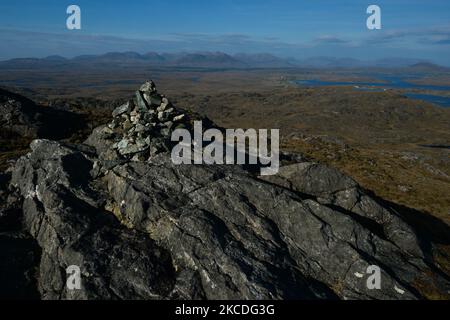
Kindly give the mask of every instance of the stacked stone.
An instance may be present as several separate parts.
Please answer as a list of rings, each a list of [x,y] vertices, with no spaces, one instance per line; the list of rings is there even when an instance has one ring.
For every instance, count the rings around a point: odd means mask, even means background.
[[[140,89],[136,91],[135,98],[116,108],[113,112],[113,120],[108,126],[110,129],[119,134],[120,140],[113,144],[113,148],[122,156],[139,160],[143,160],[156,154],[163,152],[168,151],[172,143],[170,140],[172,131],[178,128],[190,128],[189,117],[184,113],[179,110],[174,108],[170,102],[165,96],[158,93],[153,81],[148,81],[142,85]]]

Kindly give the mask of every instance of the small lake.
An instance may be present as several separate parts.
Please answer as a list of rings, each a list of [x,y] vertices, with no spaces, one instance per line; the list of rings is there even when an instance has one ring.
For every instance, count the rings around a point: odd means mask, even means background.
[[[450,107],[450,97],[426,94],[411,93],[407,93],[405,94],[409,99],[421,100],[436,104],[445,107]]]
[[[380,92],[393,88],[398,89],[411,89],[430,90],[437,91],[435,96],[431,94],[409,93],[404,94],[409,98],[413,99],[426,101],[443,107],[450,107],[450,97],[443,96],[439,95],[439,91],[450,91],[450,86],[440,86],[416,84],[405,81],[405,78],[388,75],[377,76],[378,80],[384,81],[383,83],[365,82],[326,81],[318,80],[295,80],[292,82],[302,86],[310,86],[314,87],[323,86],[352,86],[357,90],[361,91]],[[414,79],[414,77],[405,77],[410,79]]]

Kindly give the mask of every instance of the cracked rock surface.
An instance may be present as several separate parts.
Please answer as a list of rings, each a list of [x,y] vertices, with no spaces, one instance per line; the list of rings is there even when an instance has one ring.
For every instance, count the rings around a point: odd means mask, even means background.
[[[402,217],[401,213],[361,189],[355,181],[332,168],[309,162],[302,162],[301,156],[290,155],[299,162],[281,167],[278,175],[260,177],[240,166],[220,165],[173,165],[166,142],[176,121],[189,129],[190,116],[170,104],[167,98],[158,94],[153,83],[148,81],[136,94],[136,99],[114,110],[112,122],[95,130],[83,145],[72,145],[41,139],[32,141],[31,152],[18,160],[7,177],[9,188],[18,200],[21,213],[15,213],[40,251],[36,280],[40,297],[44,299],[420,299],[425,297],[423,287],[431,288],[441,294],[447,294],[449,287],[448,277],[433,260],[431,253],[433,244],[419,234]],[[69,291],[66,286],[66,267],[79,265],[82,275],[82,289]],[[368,266],[377,265],[381,272],[381,289],[368,289]]]

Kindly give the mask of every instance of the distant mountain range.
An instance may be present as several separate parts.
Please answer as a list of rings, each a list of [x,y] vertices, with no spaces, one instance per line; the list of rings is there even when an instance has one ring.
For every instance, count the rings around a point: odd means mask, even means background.
[[[236,54],[232,55],[221,52],[169,53],[162,53],[150,52],[143,54],[132,52],[112,52],[100,55],[83,55],[69,59],[55,55],[44,58],[20,58],[0,62],[0,69],[20,69],[58,67],[71,67],[75,65],[87,66],[100,65],[100,66],[113,64],[118,65],[140,65],[166,67],[207,68],[235,68],[239,69],[254,68],[356,68],[362,67],[393,68],[411,67],[422,71],[445,71],[450,69],[420,59],[404,58],[388,58],[370,61],[366,61],[350,58],[318,57],[313,57],[304,59],[284,58],[265,53],[255,54]]]

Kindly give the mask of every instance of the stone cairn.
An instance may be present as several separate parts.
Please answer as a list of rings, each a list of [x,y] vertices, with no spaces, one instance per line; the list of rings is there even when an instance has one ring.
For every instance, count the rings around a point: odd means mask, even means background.
[[[169,151],[173,144],[170,139],[172,131],[179,128],[192,129],[190,118],[186,112],[176,109],[164,95],[159,94],[153,81],[146,81],[136,93],[134,99],[128,101],[114,110],[112,114],[113,119],[107,126],[119,137],[112,146],[122,157],[133,160],[144,161],[156,154]]]

